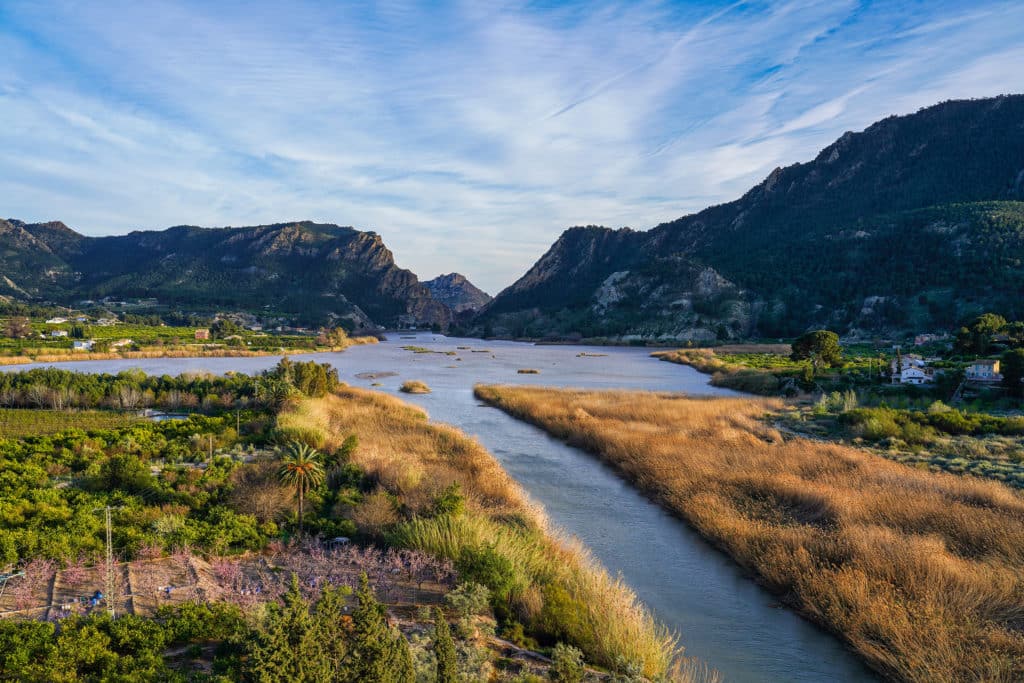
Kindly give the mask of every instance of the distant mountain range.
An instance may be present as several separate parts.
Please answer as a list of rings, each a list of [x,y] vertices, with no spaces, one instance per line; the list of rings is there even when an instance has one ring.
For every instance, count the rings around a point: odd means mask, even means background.
[[[646,232],[590,226],[568,229],[524,276],[493,299],[477,319],[476,329],[518,336],[628,336],[701,340],[793,335],[811,327],[828,327],[842,332],[867,335],[904,330],[946,329],[974,311],[992,310],[1020,319],[1024,312],[1024,95],[946,102],[907,116],[885,118],[861,133],[846,133],[809,162],[778,169],[739,199],[658,226]]]
[[[356,328],[410,324],[447,326],[454,318],[454,310],[435,298],[411,271],[398,268],[379,235],[350,228],[306,221],[249,227],[207,229],[187,226],[108,237],[86,237],[58,222],[30,224],[14,219],[0,222],[0,294],[23,299],[40,299],[67,303],[82,299],[156,297],[161,302],[184,307],[220,307],[285,313],[314,324],[347,319]],[[455,297],[456,285],[448,293]]]
[[[523,277],[492,300],[458,273],[422,283],[408,270],[400,269],[377,233],[307,221],[250,227],[209,229],[187,226],[108,237],[85,237],[59,222],[29,224],[16,220],[0,221],[0,296],[61,302],[114,297],[152,297],[186,309],[195,306],[275,311],[317,324],[348,319],[355,328],[415,324],[446,327],[457,320],[460,330],[523,337],[608,337],[704,341],[793,335],[816,326],[856,335],[948,329],[973,312],[989,311],[1024,320],[1024,94],[979,100],[946,102],[906,116],[887,118],[858,133],[846,133],[809,162],[778,169],[737,200],[642,231],[588,226],[568,229]]]

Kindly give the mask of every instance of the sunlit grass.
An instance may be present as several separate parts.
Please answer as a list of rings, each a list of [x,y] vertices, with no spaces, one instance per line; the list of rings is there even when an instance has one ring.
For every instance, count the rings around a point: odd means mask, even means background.
[[[584,649],[589,660],[609,667],[625,661],[639,663],[647,675],[655,677],[670,673],[680,656],[675,636],[657,622],[625,584],[610,575],[579,544],[561,539],[549,530],[545,517],[487,450],[455,428],[429,423],[423,411],[385,394],[344,387],[336,395],[297,402],[284,410],[277,424],[290,430],[304,430],[328,450],[338,447],[348,434],[357,434],[360,442],[352,460],[376,483],[398,498],[408,517],[393,534],[396,542],[448,558],[458,558],[463,548],[478,548],[489,544],[512,564],[516,579],[511,601],[515,613],[525,624],[536,623],[555,608],[544,596],[567,596],[569,615],[559,611],[567,640]],[[466,497],[466,512],[456,517],[429,515],[435,497],[455,482]],[[689,662],[684,661],[672,679],[683,681],[710,680],[715,677]]]
[[[1000,484],[914,470],[853,448],[798,439],[787,439],[759,418],[782,407],[781,401],[758,399],[698,399],[639,392],[586,392],[525,387],[478,387],[476,396],[604,458],[627,478],[683,518],[809,617],[842,635],[866,660],[890,677],[908,681],[1024,681],[1024,498]]]

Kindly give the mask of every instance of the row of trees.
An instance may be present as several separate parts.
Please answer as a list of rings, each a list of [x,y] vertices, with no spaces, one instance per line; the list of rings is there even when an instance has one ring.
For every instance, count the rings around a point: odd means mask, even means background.
[[[132,410],[154,406],[170,410],[187,409],[201,409],[213,412],[222,409],[256,406],[276,408],[294,393],[318,397],[335,390],[340,384],[337,371],[327,363],[296,362],[284,357],[276,367],[257,376],[233,373],[220,376],[207,373],[187,373],[176,376],[150,376],[139,370],[128,370],[115,374],[88,374],[53,368],[34,368],[28,371],[0,374],[0,406],[9,407],[62,409],[73,408],[102,408]]]

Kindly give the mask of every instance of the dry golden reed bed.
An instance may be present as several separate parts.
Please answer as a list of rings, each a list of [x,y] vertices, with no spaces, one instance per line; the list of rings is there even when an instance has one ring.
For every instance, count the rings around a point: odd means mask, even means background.
[[[1024,681],[1024,497],[997,483],[919,471],[856,449],[784,437],[760,418],[784,405],[771,399],[702,399],[638,392],[588,392],[522,387],[477,386],[477,397],[602,457],[627,478],[692,525],[806,615],[843,636],[859,654],[887,677],[908,681]]]
[[[590,662],[613,667],[617,661],[637,662],[648,677],[678,681],[716,681],[718,675],[706,671],[699,663],[681,657],[676,637],[656,621],[622,581],[612,577],[578,543],[557,537],[549,528],[542,512],[530,502],[524,492],[484,447],[452,426],[431,424],[422,410],[379,392],[343,387],[334,395],[288,405],[278,418],[278,427],[326,450],[337,448],[348,434],[357,434],[359,443],[352,460],[398,502],[404,514],[390,537],[401,544],[455,560],[464,548],[490,545],[513,564],[517,578],[512,598],[514,612],[523,623],[536,625],[583,649]],[[455,517],[431,516],[430,510],[439,494],[456,482],[466,497],[466,511]]]

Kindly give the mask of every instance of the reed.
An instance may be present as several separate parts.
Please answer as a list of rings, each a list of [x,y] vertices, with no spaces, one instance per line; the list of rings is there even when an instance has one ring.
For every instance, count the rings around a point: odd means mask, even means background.
[[[528,387],[477,386],[477,397],[603,458],[628,479],[711,540],[803,614],[844,638],[865,660],[889,678],[907,681],[1024,681],[1024,498],[1001,484],[912,469],[854,448],[784,437],[761,418],[785,406],[779,399],[701,399],[642,392],[589,392]]]
[[[404,382],[400,387],[400,392],[412,394],[426,394],[431,392],[430,387],[424,382],[417,380],[409,380]]]
[[[288,404],[278,419],[278,427],[308,430],[327,450],[338,448],[348,434],[358,434],[359,444],[351,459],[376,483],[396,497],[407,516],[390,535],[395,543],[450,559],[458,559],[463,549],[489,546],[512,564],[515,579],[511,601],[514,612],[526,625],[557,625],[563,639],[582,648],[590,661],[612,668],[624,662],[638,662],[648,677],[684,681],[715,681],[715,675],[683,658],[675,636],[657,622],[625,584],[609,575],[580,544],[564,539],[550,529],[546,517],[484,447],[453,427],[429,423],[426,412],[385,394],[343,386],[335,395]],[[454,482],[466,498],[465,511],[457,516],[434,516],[429,512],[437,497]]]

